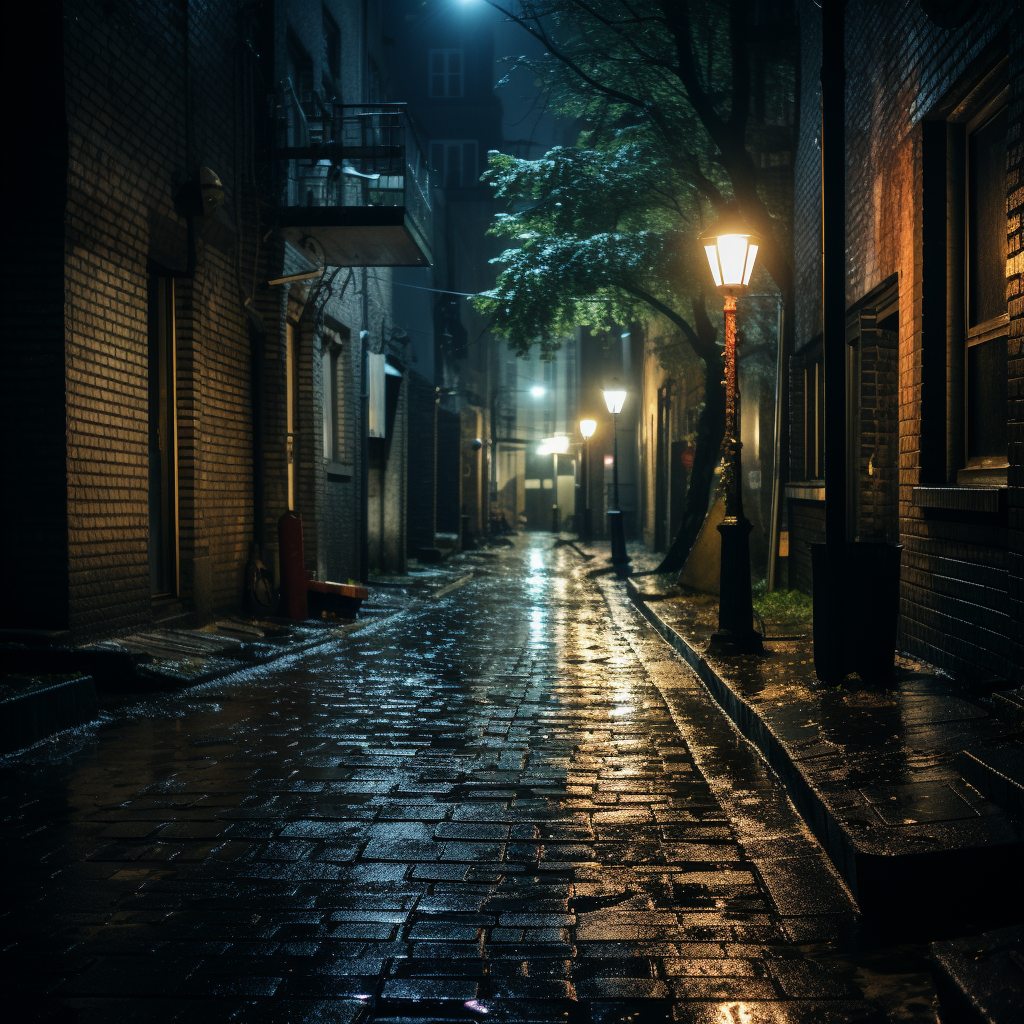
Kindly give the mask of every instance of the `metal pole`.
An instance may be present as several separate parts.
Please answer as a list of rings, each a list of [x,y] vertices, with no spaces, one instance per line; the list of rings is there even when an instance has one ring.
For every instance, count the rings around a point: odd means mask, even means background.
[[[815,594],[814,659],[819,678],[838,679],[846,674],[842,623],[845,586],[846,507],[845,262],[845,95],[844,28],[845,0],[836,0],[822,7],[822,64],[821,68],[822,104],[822,314],[825,402],[825,594]]]
[[[761,650],[761,636],[754,630],[749,549],[749,537],[752,527],[743,514],[741,481],[742,475],[740,431],[739,427],[740,395],[737,385],[736,346],[736,297],[726,295],[724,305],[725,345],[726,425],[724,443],[725,518],[718,528],[721,535],[719,614],[719,628],[711,639],[751,650]]]
[[[780,511],[782,484],[782,419],[783,383],[786,365],[783,343],[784,309],[780,295],[778,302],[777,319],[777,373],[775,397],[772,497],[771,502],[768,568],[767,589],[771,591],[778,588],[778,568],[780,533],[781,526]]]
[[[584,498],[584,503],[582,539],[587,544],[592,543],[591,507],[589,485],[589,465],[590,461],[589,450],[589,438],[584,438],[584,447],[583,466],[581,475]]]
[[[623,517],[619,502],[618,447],[617,414],[613,414],[613,502],[616,508],[607,512],[609,526],[611,546],[611,560],[619,575],[628,575],[628,565],[630,560],[626,550]]]
[[[558,476],[557,472],[558,464],[558,454],[553,452],[553,467],[552,488],[553,492],[552,513],[552,532],[556,534],[559,532],[559,520],[558,497],[557,487],[558,485]]]
[[[617,421],[618,415],[614,413],[613,418],[613,501],[616,511],[621,511],[619,500],[619,469],[617,429]]]

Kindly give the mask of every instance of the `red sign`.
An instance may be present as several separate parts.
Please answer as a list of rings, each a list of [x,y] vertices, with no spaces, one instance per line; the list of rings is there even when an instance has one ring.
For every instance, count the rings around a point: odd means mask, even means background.
[[[611,455],[604,455],[604,464],[607,468],[613,466],[614,462],[614,457]]]

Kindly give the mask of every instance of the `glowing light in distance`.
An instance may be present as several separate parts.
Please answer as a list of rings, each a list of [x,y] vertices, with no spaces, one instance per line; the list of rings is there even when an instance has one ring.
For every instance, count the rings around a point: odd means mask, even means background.
[[[586,439],[588,439],[594,435],[597,425],[596,421],[591,419],[585,419],[580,421],[579,427],[581,435]]]
[[[537,450],[537,455],[545,455],[564,454],[568,452],[570,444],[570,438],[566,436],[555,436],[557,437],[543,438]]]
[[[534,386],[529,390],[533,397],[538,398],[543,397],[546,393],[546,389],[542,386]]]

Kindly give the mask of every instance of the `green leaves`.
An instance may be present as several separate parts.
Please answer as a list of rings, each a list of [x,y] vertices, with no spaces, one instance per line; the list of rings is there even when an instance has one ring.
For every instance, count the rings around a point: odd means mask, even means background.
[[[655,295],[669,306],[683,301],[676,287],[687,277],[681,238],[690,231],[695,209],[681,205],[669,184],[672,169],[658,166],[657,155],[628,144],[608,152],[571,146],[555,148],[540,160],[530,161],[492,152],[485,177],[508,206],[496,219],[490,233],[517,241],[494,261],[502,267],[493,291],[476,302],[477,308],[492,316],[492,328],[522,354],[538,342],[545,357],[552,357],[575,325],[600,328],[652,318],[654,311],[636,295],[637,290]]]

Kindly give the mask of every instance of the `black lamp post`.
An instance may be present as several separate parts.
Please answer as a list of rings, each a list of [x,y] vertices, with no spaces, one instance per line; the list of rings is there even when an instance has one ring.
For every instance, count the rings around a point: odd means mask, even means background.
[[[583,543],[590,544],[593,539],[589,484],[589,441],[596,431],[597,424],[595,420],[585,419],[579,422],[580,433],[584,440],[584,448],[581,473],[581,487],[584,499],[580,536]]]
[[[761,650],[761,637],[753,627],[753,613],[749,545],[750,523],[743,514],[741,488],[740,396],[737,384],[736,355],[736,298],[747,290],[760,239],[739,223],[725,218],[701,238],[716,286],[724,298],[725,340],[726,431],[723,444],[724,452],[725,518],[718,527],[721,537],[719,628],[711,639],[749,650]]]
[[[611,544],[611,562],[619,575],[628,575],[630,560],[626,550],[623,523],[619,500],[619,468],[617,434],[617,419],[625,401],[627,392],[618,381],[616,379],[604,389],[603,393],[608,411],[613,417],[613,509],[607,511]]]

